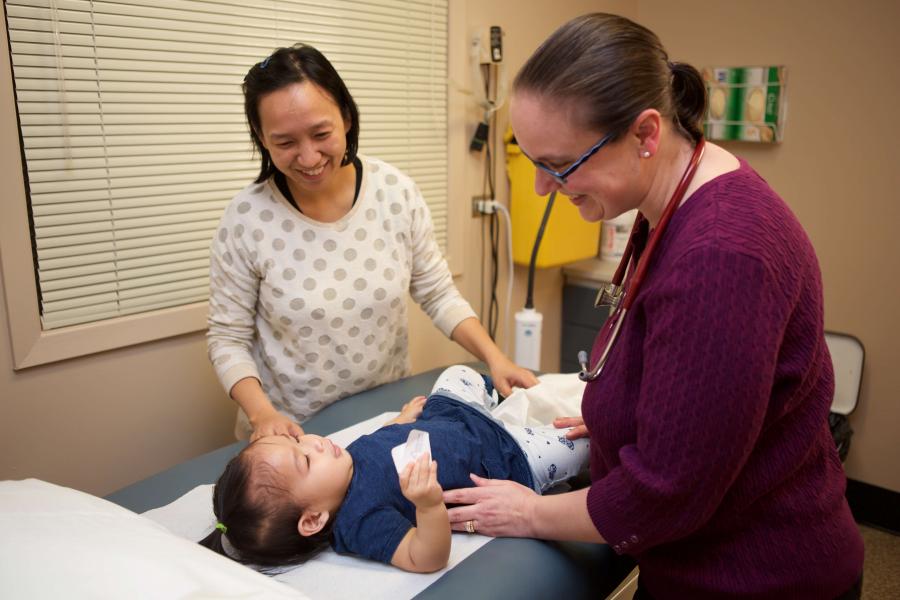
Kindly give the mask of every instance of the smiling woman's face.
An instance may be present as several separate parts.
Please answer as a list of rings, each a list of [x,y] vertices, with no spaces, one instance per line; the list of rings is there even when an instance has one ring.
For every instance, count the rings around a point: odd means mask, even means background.
[[[536,169],[535,190],[540,197],[558,189],[568,197],[578,209],[583,219],[590,222],[613,218],[640,205],[646,186],[640,179],[640,170],[637,160],[637,149],[629,146],[629,135],[623,135],[604,146],[582,164],[567,179],[567,183],[561,185],[541,169]],[[520,91],[513,96],[510,107],[511,124],[520,148],[530,157],[556,171],[562,171],[579,159],[583,153],[596,144],[607,132],[593,130],[579,125],[576,111],[571,109],[571,103],[554,102],[542,96]]]
[[[297,503],[313,511],[335,511],[343,501],[353,473],[353,459],[346,450],[323,437],[308,434],[301,437],[299,441],[285,436],[265,436],[260,438],[247,449],[255,466],[263,463],[277,475],[276,481],[286,488]]]
[[[282,173],[302,191],[315,192],[327,187],[341,168],[341,163],[347,148],[346,135],[351,123],[346,122],[337,103],[327,92],[312,82],[305,81],[281,88],[262,97],[258,107],[261,130],[258,134],[264,147],[268,150],[275,166]]]

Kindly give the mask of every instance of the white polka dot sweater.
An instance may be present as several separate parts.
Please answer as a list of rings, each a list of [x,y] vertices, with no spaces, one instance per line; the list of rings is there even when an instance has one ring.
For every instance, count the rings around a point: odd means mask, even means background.
[[[357,201],[347,215],[332,223],[321,223],[303,216],[279,191],[273,180],[245,187],[226,208],[211,246],[208,351],[219,378],[226,390],[245,377],[257,377],[276,408],[301,422],[323,407],[343,397],[409,374],[406,295],[407,291],[448,337],[459,322],[476,314],[458,292],[435,239],[430,213],[412,179],[385,162],[361,156],[363,178]]]

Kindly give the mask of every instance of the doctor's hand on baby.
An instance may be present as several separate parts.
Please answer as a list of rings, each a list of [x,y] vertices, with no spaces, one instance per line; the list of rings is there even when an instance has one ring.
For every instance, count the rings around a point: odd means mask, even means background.
[[[489,479],[472,474],[470,476],[476,487],[455,489],[444,492],[443,497],[444,502],[449,505],[460,505],[449,509],[448,514],[452,530],[474,532],[495,537],[534,537],[534,531],[529,527],[533,522],[534,500],[539,497],[534,490],[514,481]]]
[[[570,440],[589,437],[589,431],[585,425],[582,417],[578,416],[574,417],[558,417],[553,420],[553,426],[559,429],[571,428],[571,430],[565,433],[565,437]]]

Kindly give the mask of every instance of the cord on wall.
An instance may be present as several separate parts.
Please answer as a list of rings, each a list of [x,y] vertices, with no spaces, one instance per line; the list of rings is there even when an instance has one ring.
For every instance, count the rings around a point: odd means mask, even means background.
[[[549,196],[536,237],[533,247],[529,265],[527,285],[525,308],[530,309],[534,307],[533,298],[534,281],[537,256],[544,233],[556,196],[556,189]]]
[[[510,357],[510,341],[513,336],[511,321],[511,301],[514,273],[512,245],[512,235],[511,218],[509,210],[503,205],[495,200],[486,201],[486,209],[492,212],[498,212],[504,216],[506,221],[507,254],[508,262],[507,290],[505,306],[505,312],[506,316],[505,323],[505,354]]]

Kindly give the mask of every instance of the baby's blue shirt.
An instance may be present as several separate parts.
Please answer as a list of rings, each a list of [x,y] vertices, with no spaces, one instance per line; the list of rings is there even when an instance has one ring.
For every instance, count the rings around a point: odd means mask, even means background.
[[[354,461],[354,472],[344,501],[336,516],[333,532],[333,547],[337,552],[354,554],[386,563],[390,562],[403,537],[415,523],[415,506],[401,494],[398,476],[391,455],[391,448],[406,442],[410,429],[428,431],[433,458],[438,462],[438,481],[444,490],[474,486],[468,474],[474,473],[482,477],[513,480],[532,488],[532,476],[523,452],[501,426],[474,408],[447,397],[432,395],[428,400],[422,414],[415,423],[386,426],[351,443],[347,448]]]

